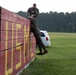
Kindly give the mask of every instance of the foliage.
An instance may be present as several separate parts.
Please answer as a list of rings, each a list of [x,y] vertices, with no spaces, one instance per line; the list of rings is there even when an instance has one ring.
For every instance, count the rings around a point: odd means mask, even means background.
[[[76,32],[76,20],[75,22],[76,18],[76,12],[68,13],[69,12],[63,13],[64,12],[57,13],[59,12],[54,12],[50,11],[49,13],[40,13],[37,20],[38,22],[38,27],[42,30],[46,30],[50,32],[50,31],[53,32]],[[22,16],[27,18],[27,13],[25,12],[20,11],[16,14],[18,14]]]

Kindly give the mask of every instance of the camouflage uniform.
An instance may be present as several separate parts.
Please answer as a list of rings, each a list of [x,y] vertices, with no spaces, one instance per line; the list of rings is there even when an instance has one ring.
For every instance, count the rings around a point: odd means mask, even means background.
[[[33,32],[34,36],[35,36],[37,45],[39,48],[40,52],[38,53],[37,54],[37,55],[41,55],[47,53],[47,51],[44,44],[43,43],[41,39],[40,32],[37,26],[36,19],[39,13],[39,10],[36,8],[35,8],[32,7],[28,9],[27,14],[28,12],[28,17],[31,22],[30,31]],[[42,47],[44,49],[44,53],[42,53]],[[33,18],[30,17],[33,16]]]

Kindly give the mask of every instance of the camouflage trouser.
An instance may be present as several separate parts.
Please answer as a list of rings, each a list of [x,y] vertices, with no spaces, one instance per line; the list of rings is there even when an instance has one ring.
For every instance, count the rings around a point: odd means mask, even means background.
[[[35,36],[37,45],[39,48],[40,52],[41,52],[43,48],[45,51],[45,46],[42,41],[40,34],[40,32],[36,24],[36,20],[31,18],[30,20],[31,22],[30,31],[33,32],[34,36]]]

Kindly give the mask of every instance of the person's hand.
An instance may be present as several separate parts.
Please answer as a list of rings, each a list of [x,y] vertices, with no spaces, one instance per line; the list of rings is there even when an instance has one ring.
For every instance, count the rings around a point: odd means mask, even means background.
[[[30,16],[32,17],[30,18],[36,18],[36,15],[34,14]]]
[[[32,18],[34,18],[32,14],[31,17]]]

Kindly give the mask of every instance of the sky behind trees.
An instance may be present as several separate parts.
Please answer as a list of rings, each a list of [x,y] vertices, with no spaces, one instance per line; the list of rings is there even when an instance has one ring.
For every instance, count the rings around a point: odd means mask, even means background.
[[[51,11],[56,12],[54,11],[59,12],[70,12],[68,13],[73,12],[75,12],[76,10],[76,0],[0,0],[0,6],[1,6],[13,12],[23,11],[27,11],[28,8],[32,6],[33,3],[36,3],[38,8],[39,8],[40,12],[50,12]]]

